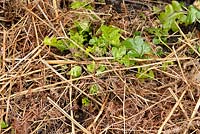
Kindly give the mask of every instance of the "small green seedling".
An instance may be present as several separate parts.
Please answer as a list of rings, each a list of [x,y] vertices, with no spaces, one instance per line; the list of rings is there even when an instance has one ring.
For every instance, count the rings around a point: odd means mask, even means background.
[[[1,123],[1,129],[4,129],[9,127],[9,126],[5,121],[1,121],[0,125]]]
[[[90,101],[87,97],[83,97],[85,98],[82,98],[82,104],[85,106],[89,106],[90,105]]]
[[[95,72],[95,68],[96,66],[94,60],[92,63],[87,65],[87,71],[91,73],[94,73]]]
[[[90,88],[89,93],[93,95],[97,93],[99,90],[99,88],[97,84],[93,84]]]
[[[82,72],[82,67],[80,66],[75,66],[72,68],[71,69],[68,73],[70,76],[71,74],[71,76],[76,78],[81,76]]]
[[[195,7],[192,5],[191,4],[188,8],[188,12],[186,22],[187,25],[191,24],[197,21],[199,22],[200,20],[200,10]]]
[[[152,54],[152,53],[150,45],[146,42],[145,42],[141,36],[137,36],[134,38],[129,38],[125,40],[121,43],[121,46],[116,47],[112,47],[112,54],[115,59],[120,63],[125,65],[126,66],[134,65],[135,62],[130,60],[132,58],[146,58],[143,56],[147,55]]]
[[[77,57],[81,57],[86,56],[89,52],[88,53],[86,52],[85,54],[85,50],[83,53],[83,50],[86,44],[88,44],[91,32],[90,24],[89,20],[86,19],[81,21],[77,22],[78,21],[74,22],[74,27],[70,30],[68,34],[71,40],[69,41],[69,45],[68,47],[70,51],[71,51],[73,56]]]
[[[82,1],[74,1],[73,3],[72,1],[71,8],[74,9],[79,9],[81,8],[91,10],[94,8],[90,5],[90,3]]]
[[[123,56],[121,60],[117,60],[122,64],[123,64],[127,67],[128,67],[135,64],[135,61],[134,60],[130,60],[132,59],[128,56],[130,55],[125,55],[124,58]]]
[[[163,44],[163,42],[166,43],[167,42],[168,30],[166,30],[162,28],[158,27],[160,28],[156,27],[152,27],[154,28],[150,28],[146,29],[148,33],[149,33],[153,35],[155,35],[155,37],[153,39],[153,43],[157,45],[158,44]]]
[[[200,54],[200,46],[199,47],[198,45],[197,50]]]
[[[175,32],[179,31],[179,26],[181,23],[181,26],[187,26],[192,24],[196,22],[197,20],[199,23],[200,15],[200,10],[199,10],[192,5],[191,4],[188,8],[184,6],[184,3],[180,3],[177,1],[172,1],[172,3],[167,5],[163,11],[156,9],[154,9],[155,13],[159,15],[158,16],[159,20],[162,25],[157,27],[149,28],[148,27],[147,32],[153,35],[155,35],[153,39],[153,43],[157,45],[158,44],[162,44],[166,46],[167,48],[171,50],[171,49],[167,44],[167,38],[169,35],[169,31],[171,31]]]
[[[100,74],[106,70],[106,67],[104,65],[100,65],[96,71],[96,75],[99,75]]]

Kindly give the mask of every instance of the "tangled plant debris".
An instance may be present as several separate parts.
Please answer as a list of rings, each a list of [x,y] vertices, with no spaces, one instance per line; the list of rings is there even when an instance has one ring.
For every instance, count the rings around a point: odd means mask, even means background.
[[[92,1],[88,0],[78,1],[42,1],[35,2],[27,1],[28,2],[13,0],[14,4],[8,1],[0,2],[0,41],[1,39],[0,65],[1,69],[0,73],[0,113],[1,123],[0,133],[16,134],[21,133],[99,133],[115,133],[119,134],[124,133],[200,133],[199,118],[199,104],[200,100],[199,87],[199,58],[200,54],[199,27],[200,13],[198,0],[191,4],[187,5],[183,2],[177,1],[145,1],[144,0],[134,1],[125,0],[125,3],[119,1],[113,4],[116,1],[98,0]],[[120,7],[120,12],[116,10],[116,5]]]

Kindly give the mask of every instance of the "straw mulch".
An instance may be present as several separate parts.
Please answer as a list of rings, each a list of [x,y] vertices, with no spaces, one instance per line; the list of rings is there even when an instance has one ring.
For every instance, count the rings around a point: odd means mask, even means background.
[[[200,54],[195,52],[191,54],[189,52],[199,41],[195,28],[191,31],[191,35],[179,34],[181,40],[171,43],[173,50],[164,58],[154,58],[146,60],[140,60],[138,66],[126,67],[112,61],[107,57],[95,58],[93,59],[84,57],[80,59],[73,57],[71,52],[61,52],[55,48],[44,45],[43,41],[46,36],[50,37],[67,38],[69,29],[73,27],[74,21],[79,21],[85,18],[89,18],[93,24],[94,32],[101,24],[102,20],[105,20],[105,24],[117,26],[124,30],[123,36],[128,37],[135,31],[144,31],[145,28],[154,25],[155,17],[150,9],[153,5],[162,6],[161,2],[149,2],[145,0],[145,5],[149,3],[148,7],[140,4],[137,9],[122,9],[122,13],[118,13],[105,4],[98,4],[95,10],[72,10],[67,2],[62,0],[56,1],[41,0],[35,1],[5,0],[7,1],[0,1],[0,58],[0,120],[8,123],[8,127],[4,129],[0,128],[0,134],[68,134],[66,133],[117,134],[127,133],[134,134],[153,134],[157,133],[172,134],[179,134],[200,133],[200,113],[199,109],[200,101],[199,83],[200,81],[199,64],[198,58]],[[91,63],[94,59],[97,64],[105,64],[106,70],[100,75],[89,74],[84,70],[80,78],[71,78],[67,73],[74,65],[79,65],[85,68],[87,64]],[[148,79],[140,80],[135,75],[138,67],[147,67],[154,71],[155,76],[154,79]],[[97,84],[99,88],[98,93],[94,95],[89,94],[89,89],[93,84]],[[85,97],[89,98],[90,102],[89,106],[84,106],[81,100]],[[147,41],[151,41],[151,36],[144,32],[143,36]],[[163,70],[163,63],[167,61],[172,62],[167,68]],[[144,13],[147,16],[143,18],[140,13]],[[129,5],[129,8],[137,7]],[[96,19],[91,18],[96,15]]]

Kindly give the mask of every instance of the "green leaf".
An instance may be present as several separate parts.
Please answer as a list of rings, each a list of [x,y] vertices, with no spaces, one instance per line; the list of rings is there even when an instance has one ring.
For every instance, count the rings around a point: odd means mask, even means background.
[[[136,31],[132,34],[135,36],[141,36],[141,32],[140,31]]]
[[[187,18],[187,16],[182,14],[182,16],[181,14],[179,18],[180,24],[184,24],[184,22],[187,26],[186,22]]]
[[[175,12],[176,11],[182,11],[182,9],[181,4],[177,1],[172,1],[172,4],[171,4]]]
[[[126,47],[123,45],[118,48],[116,47],[112,47],[112,54],[115,59],[119,59],[123,57],[126,53]]]
[[[164,55],[163,48],[161,46],[157,46],[155,50],[155,52],[157,56],[161,56]]]
[[[90,101],[87,97],[83,97],[85,98],[82,98],[82,104],[85,106],[89,106],[90,105]]]
[[[118,28],[110,26],[108,26],[102,25],[104,26],[100,26],[102,27],[100,28],[102,32],[102,36],[105,41],[107,41],[107,42],[109,45],[118,46],[120,45],[120,39],[121,33],[120,35],[121,30]]]
[[[71,74],[71,76],[76,78],[80,76],[82,72],[82,70],[81,66],[75,66],[72,68],[71,69],[68,73],[70,76]]]
[[[195,22],[199,11],[193,6],[191,6],[193,5],[189,6],[188,10],[188,14],[186,19],[186,23],[187,25],[191,24]]]
[[[178,31],[178,27],[177,27],[176,23],[179,24],[185,23],[187,17],[186,16],[183,9],[182,10],[182,6],[179,2],[175,1],[172,1],[172,4],[168,4],[165,8],[165,11],[160,13],[159,18],[160,22],[162,23],[163,29],[167,30],[168,32],[171,28],[173,32]]]
[[[199,47],[198,45],[197,50],[200,54],[200,46]]]
[[[83,8],[92,10],[93,9],[91,5],[86,2],[78,1],[74,1],[73,3],[72,1],[71,7],[72,9],[76,9]]]
[[[1,121],[0,125],[1,123],[1,129],[4,129],[10,126],[4,121]]]
[[[97,84],[93,84],[90,88],[89,93],[92,94],[96,94],[98,92],[99,88]]]
[[[200,11],[198,9],[198,12],[196,13],[196,17],[199,21],[200,19]]]
[[[106,54],[108,45],[106,42],[107,41],[102,38],[103,37],[96,38],[98,37],[92,37],[92,40],[91,38],[89,42],[90,46],[85,50],[88,52],[90,52],[96,56],[102,56]]]
[[[90,21],[88,20],[83,20],[79,22],[75,22],[75,26],[76,26],[80,34],[81,33],[86,32],[90,32]]]
[[[159,39],[155,37],[154,37],[152,41],[153,43],[157,45],[161,43],[160,39]]]
[[[104,65],[100,65],[97,70],[96,72],[98,72],[96,74],[98,75],[106,70],[106,67]]]
[[[44,41],[43,41],[45,45],[53,44],[52,43],[53,38],[55,38],[56,37],[50,38],[46,36],[44,39]],[[56,40],[57,40],[58,39],[56,39]],[[55,39],[54,39],[54,40],[55,40]]]
[[[87,49],[86,47],[86,52],[91,53],[98,57],[100,56],[100,57],[104,55],[105,53],[106,55],[107,49],[106,47],[100,47],[96,46],[90,47],[90,45]]]
[[[135,64],[135,61],[131,60],[130,59],[128,55],[125,55],[124,58],[123,56],[121,60],[119,60],[120,63],[126,65],[124,66],[128,67]]]
[[[49,45],[50,46],[55,47],[61,51],[67,50],[68,49],[63,40],[57,40],[57,38],[56,37],[48,38],[50,37],[45,37],[43,42],[44,42],[45,45]]]
[[[115,27],[102,25],[100,28],[101,34],[102,35],[97,38],[96,36],[91,37],[93,38],[89,40],[89,45],[91,45],[86,48],[86,51],[91,53],[96,56],[104,56],[107,52],[108,54],[108,49],[112,46],[119,47],[120,45],[120,40],[121,32],[120,34],[121,30],[120,29]]]
[[[95,66],[96,68],[94,60],[92,63],[87,65],[87,71],[91,73],[94,73],[95,71]]]
[[[77,33],[79,32],[70,31],[70,39],[71,39],[78,44],[78,45],[83,46],[83,43],[85,40],[82,34]],[[76,46],[72,43],[71,42],[72,46],[74,46],[76,49]]]
[[[151,49],[149,45],[150,44],[148,44],[144,41],[142,37],[138,36],[134,37],[136,38],[129,38],[122,42],[122,45],[125,45],[127,50],[129,50],[127,54],[128,54],[130,58],[137,58],[141,57],[139,58],[143,57],[144,54],[149,54],[151,53]]]
[[[103,47],[107,47],[106,40],[101,37],[97,38],[98,37],[92,37],[92,39],[90,39],[89,44],[94,46]]]
[[[159,19],[161,22],[162,23],[166,21],[167,17],[168,17],[174,13],[174,10],[171,4],[167,5],[165,8],[165,12],[160,13],[159,18]]]

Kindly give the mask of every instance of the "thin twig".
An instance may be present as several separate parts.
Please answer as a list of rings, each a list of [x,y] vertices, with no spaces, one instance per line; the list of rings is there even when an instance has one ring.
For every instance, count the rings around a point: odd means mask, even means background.
[[[85,133],[88,134],[93,134],[90,132],[80,124],[73,118],[63,109],[56,103],[51,99],[52,98],[47,97],[48,101],[58,110],[63,114],[71,121]]]

